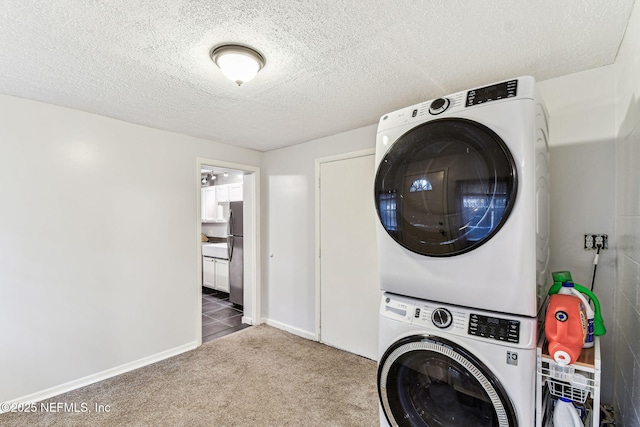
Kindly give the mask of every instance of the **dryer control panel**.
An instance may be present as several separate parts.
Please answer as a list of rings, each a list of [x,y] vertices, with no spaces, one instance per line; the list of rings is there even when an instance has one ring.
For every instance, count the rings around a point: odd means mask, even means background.
[[[412,105],[380,116],[377,132],[380,140],[380,134],[401,126],[413,125],[445,116],[452,117],[462,113],[467,108],[490,102],[517,99],[535,99],[535,79],[530,76],[522,76],[505,81],[497,82],[481,87],[458,92]],[[405,130],[400,132],[400,135],[404,133]]]
[[[513,97],[517,95],[518,80],[514,79],[505,82],[499,83],[484,87],[470,90],[467,92],[466,107],[468,107],[492,101]]]

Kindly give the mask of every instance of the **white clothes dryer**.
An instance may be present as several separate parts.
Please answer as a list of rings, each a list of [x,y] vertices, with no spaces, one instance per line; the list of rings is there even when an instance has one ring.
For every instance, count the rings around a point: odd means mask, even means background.
[[[535,424],[536,333],[537,323],[535,318],[500,314],[384,293],[380,308],[379,362],[377,375],[381,426],[436,426],[459,427],[481,426],[486,427],[529,427]]]
[[[375,203],[379,219],[377,227],[381,290],[398,294],[506,313],[536,316],[551,282],[549,263],[548,127],[546,110],[532,77],[518,78],[462,92],[402,109],[385,115],[378,122],[376,150]]]

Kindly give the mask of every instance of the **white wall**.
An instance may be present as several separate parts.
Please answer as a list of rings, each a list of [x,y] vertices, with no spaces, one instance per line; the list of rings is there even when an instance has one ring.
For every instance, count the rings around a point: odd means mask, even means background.
[[[375,133],[377,124],[298,145],[268,152],[263,155],[262,169],[264,178],[262,186],[263,204],[263,228],[267,234],[264,239],[263,262],[263,282],[268,284],[263,290],[263,312],[269,323],[289,330],[306,337],[315,337],[315,217],[315,159],[322,157],[375,147]]]
[[[575,282],[590,288],[592,277],[595,252],[583,250],[584,233],[608,234],[610,249],[601,252],[597,269],[594,291],[600,300],[605,325],[609,327],[609,332],[601,338],[603,366],[602,397],[604,402],[611,402],[613,386],[613,357],[611,351],[614,340],[614,301],[616,242],[614,229],[615,183],[615,129],[614,67],[606,66],[541,82],[539,86],[550,114],[551,271],[570,271]]]
[[[93,380],[141,360],[145,362],[193,347],[197,341],[199,295],[197,285],[197,221],[200,215],[195,202],[199,189],[195,158],[201,157],[259,166],[262,153],[139,126],[100,116],[0,94],[0,204],[0,403],[28,396],[41,397],[67,383],[77,386],[84,381]]]
[[[640,246],[640,69],[640,4],[636,2],[615,64],[617,149],[616,228],[618,252],[616,296],[616,321],[612,328],[616,332],[614,352],[615,358],[615,392],[614,401],[617,412],[618,424],[626,426],[640,426],[640,334]]]

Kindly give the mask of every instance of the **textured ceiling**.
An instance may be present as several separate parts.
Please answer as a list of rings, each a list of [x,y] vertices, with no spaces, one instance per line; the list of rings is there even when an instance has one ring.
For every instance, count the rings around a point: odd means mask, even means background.
[[[543,80],[613,63],[622,39],[634,0],[565,0],[407,1],[336,0],[296,1],[272,0],[233,1],[199,0],[0,0],[0,93],[42,101],[219,142],[266,151],[376,123],[382,114],[405,106],[478,85],[524,74]],[[210,47],[225,42],[238,42],[258,48],[266,58],[267,64],[254,80],[240,87],[225,79],[209,58]]]

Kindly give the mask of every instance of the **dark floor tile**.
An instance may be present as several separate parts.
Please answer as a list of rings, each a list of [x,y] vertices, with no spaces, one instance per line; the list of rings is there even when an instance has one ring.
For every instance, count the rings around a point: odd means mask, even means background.
[[[216,333],[214,333],[205,337],[204,334],[202,339],[203,343],[225,336],[231,333],[239,331],[246,328],[250,327],[252,325],[245,324],[241,324],[238,326],[229,328],[223,331]]]
[[[204,326],[215,322],[220,322],[220,321],[207,316],[208,315],[203,314],[202,317],[202,325],[204,329]]]
[[[222,320],[237,316],[242,314],[242,312],[238,310],[231,307],[225,307],[218,310],[210,312],[205,313],[210,317],[218,320]]]
[[[217,321],[214,320],[214,321],[205,325],[203,325],[203,331],[201,335],[206,336],[224,331],[230,328],[229,325],[227,325],[221,322]]]
[[[214,289],[207,287],[203,286],[202,289],[202,294],[205,295],[211,295],[217,293],[218,291]]]
[[[217,334],[212,334],[214,335],[204,336],[202,338],[202,342],[203,344],[210,341],[216,339],[214,338],[218,338]],[[222,336],[224,336],[223,334]]]
[[[219,299],[227,299],[229,298],[229,294],[225,292],[224,292],[214,289],[203,287],[203,295],[208,295],[213,296]]]
[[[236,305],[231,302],[227,300],[218,300],[217,302],[227,307],[233,307]]]
[[[203,302],[215,301],[219,301],[220,300],[216,297],[212,295],[203,294],[202,297]]]
[[[250,326],[251,325],[241,324],[243,311],[242,307],[229,302],[229,294],[221,291],[203,287],[202,292],[202,342],[204,343],[228,334],[232,333]]]
[[[219,321],[228,325],[232,327],[236,327],[242,324],[242,314],[238,314],[238,315],[231,317],[219,320]]]
[[[226,306],[222,304],[217,301],[207,301],[209,302],[204,302],[202,306],[202,312],[207,314],[221,310],[227,308]]]

